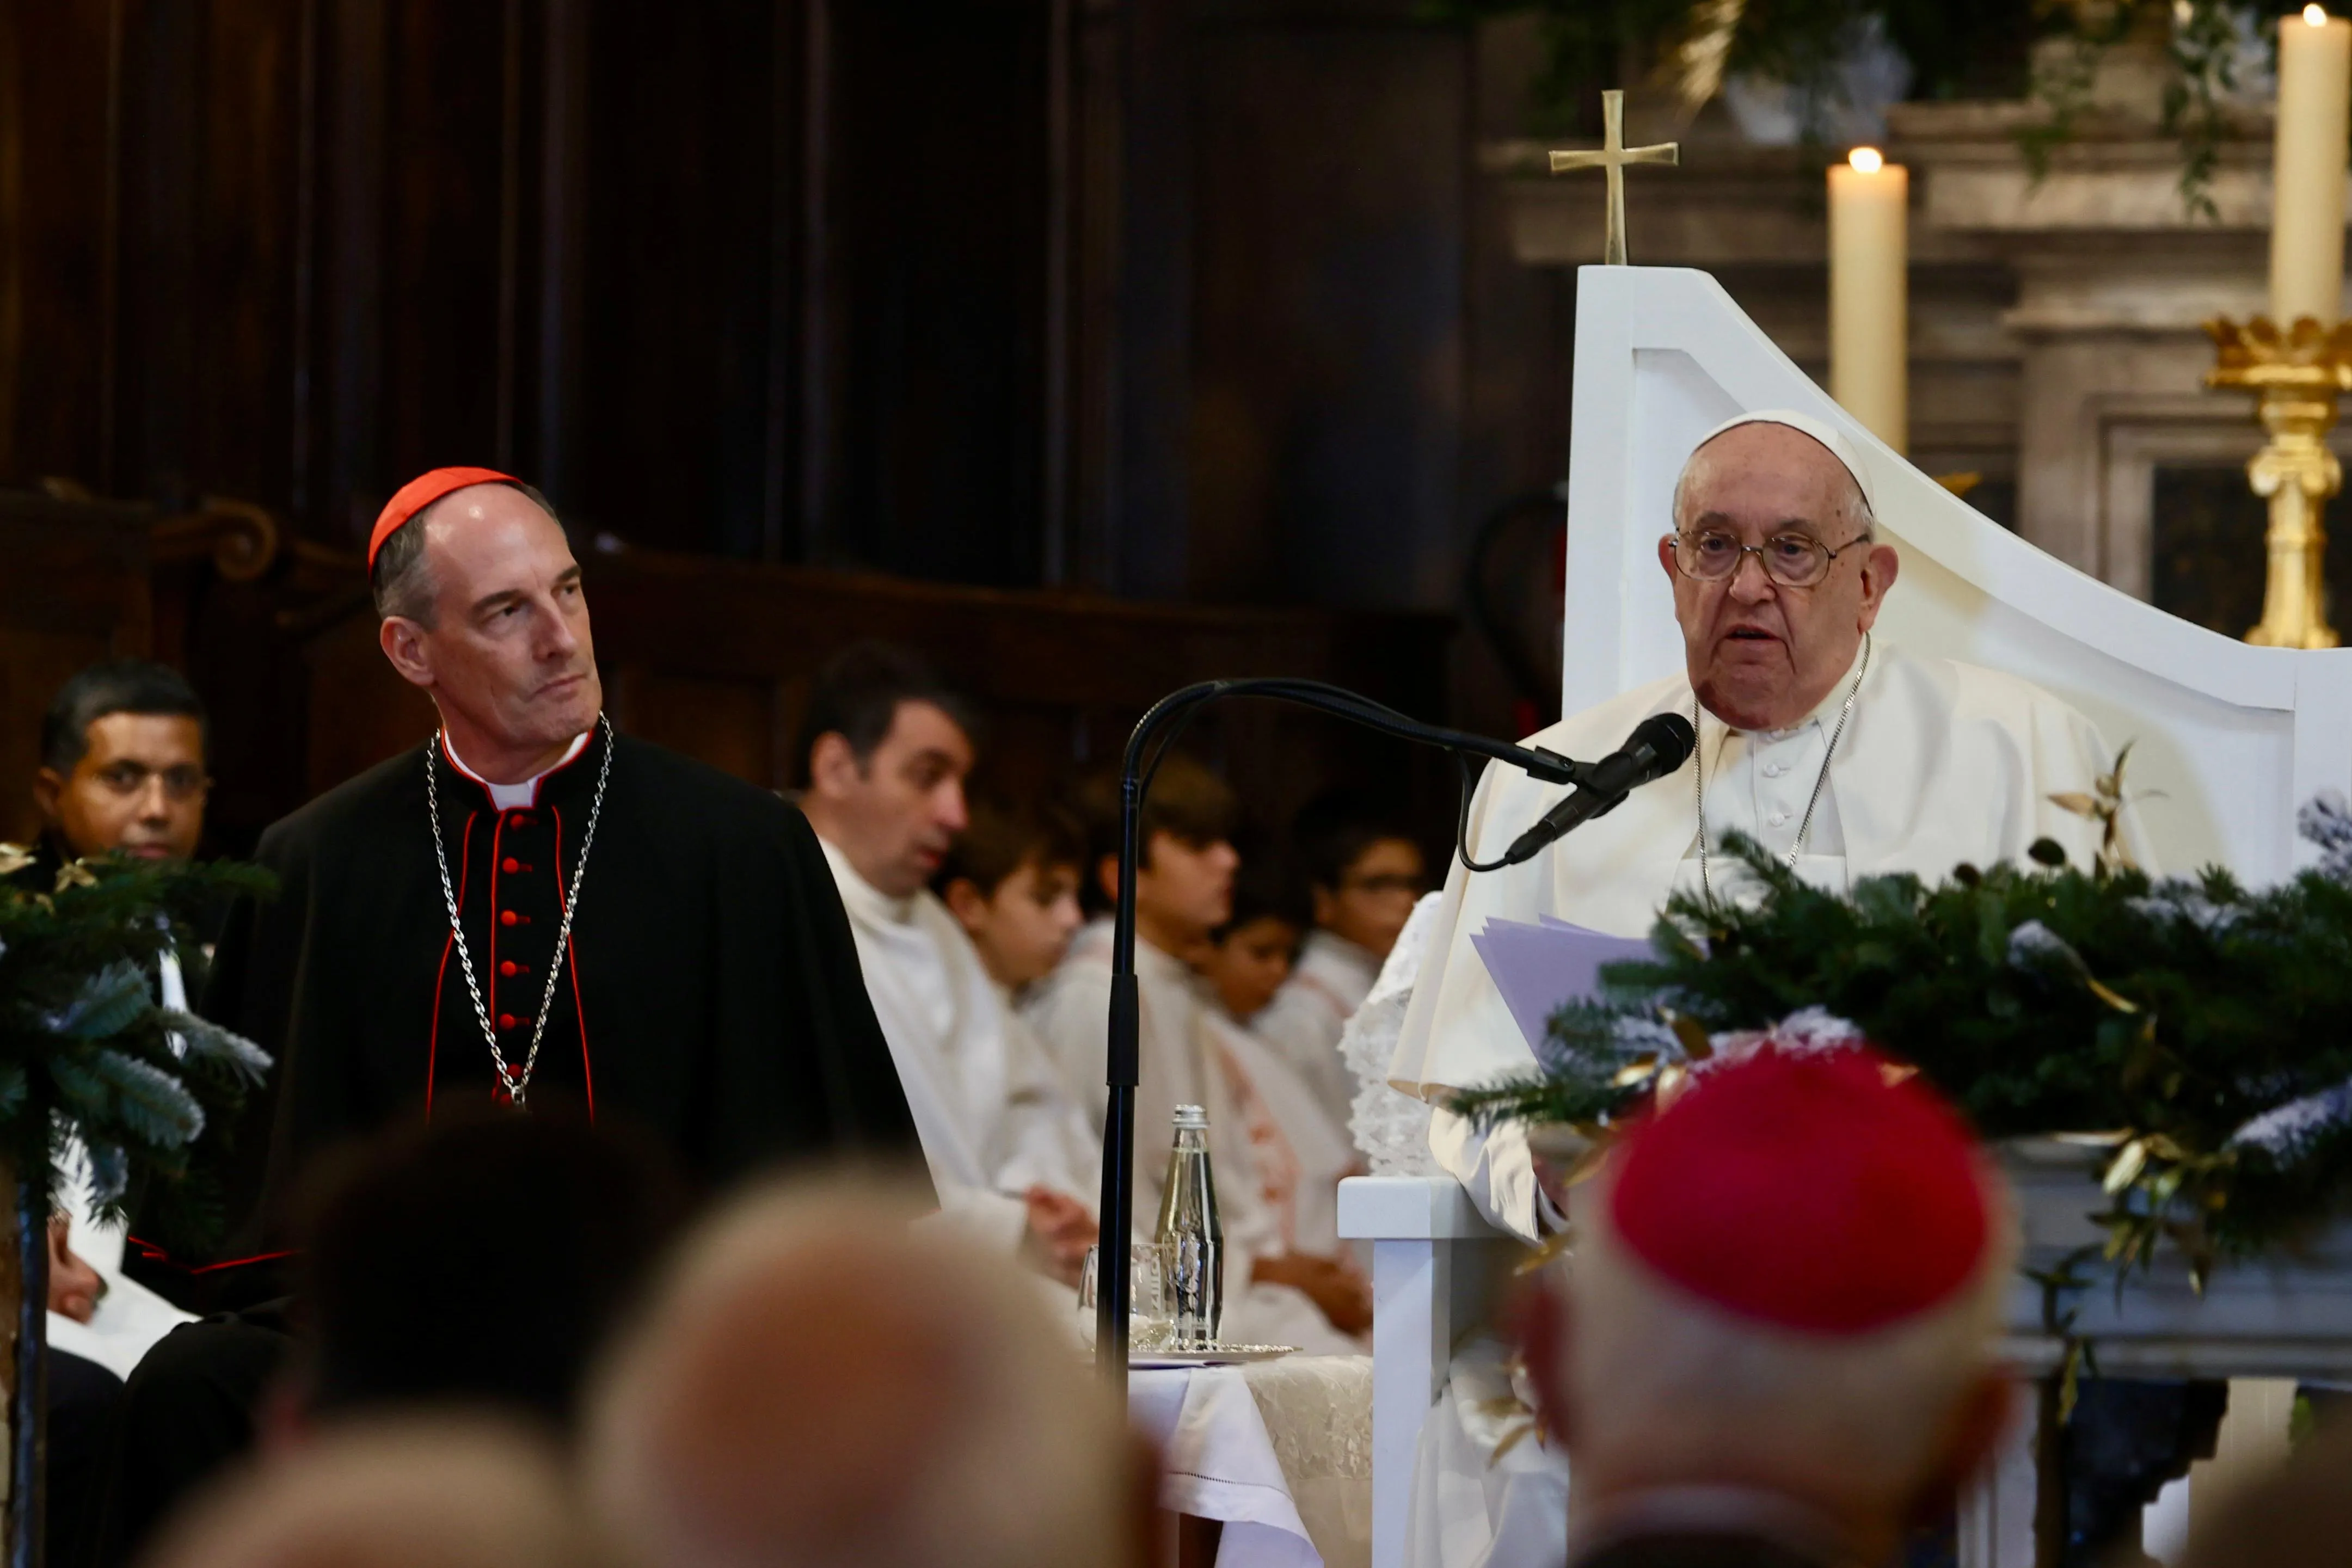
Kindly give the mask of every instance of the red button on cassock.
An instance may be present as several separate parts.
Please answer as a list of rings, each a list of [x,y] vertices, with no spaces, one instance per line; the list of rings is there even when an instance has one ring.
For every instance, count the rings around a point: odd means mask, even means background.
[[[520,917],[516,911],[508,910],[501,913],[499,918],[502,925],[509,926],[512,926],[518,924]]]
[[[515,857],[506,857],[501,863],[501,870],[505,873],[510,874],[520,872],[520,862]]]
[[[501,1029],[511,1030],[515,1028],[518,1021],[513,1014],[501,1014],[499,1019],[499,1025]]]
[[[503,977],[511,977],[517,975],[520,971],[520,967],[514,960],[502,961],[499,970]]]
[[[528,825],[530,819],[527,812],[517,810],[509,814],[507,824],[512,828],[519,828]]]

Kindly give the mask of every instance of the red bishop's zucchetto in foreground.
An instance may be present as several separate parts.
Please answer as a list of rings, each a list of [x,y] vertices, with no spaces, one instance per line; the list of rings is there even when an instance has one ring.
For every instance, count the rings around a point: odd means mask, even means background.
[[[1864,1049],[1790,1051],[1768,1047],[1748,1059],[1698,1074],[1680,1098],[1627,1133],[1608,1197],[1608,1220],[1626,1249],[1663,1278],[1726,1312],[1788,1330],[1826,1335],[1864,1334],[1947,1304],[1975,1280],[1993,1235],[1978,1143],[1955,1110],[1919,1077],[1901,1077],[1886,1056]]]
[[[384,541],[415,515],[456,490],[484,483],[521,484],[512,476],[482,467],[455,466],[432,469],[404,485],[384,505],[373,528],[366,559],[371,572]]]

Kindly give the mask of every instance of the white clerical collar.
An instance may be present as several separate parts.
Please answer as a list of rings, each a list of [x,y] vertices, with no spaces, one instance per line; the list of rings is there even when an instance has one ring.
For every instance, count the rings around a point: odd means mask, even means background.
[[[1688,1485],[1650,1488],[1588,1506],[1570,1521],[1569,1563],[1572,1564],[1628,1539],[1665,1534],[1747,1535],[1773,1541],[1797,1554],[1829,1565],[1855,1563],[1834,1520],[1824,1511],[1786,1493],[1738,1485]]]
[[[579,758],[596,730],[593,723],[574,738],[562,758],[540,773],[515,784],[499,784],[488,781],[466,764],[457,752],[445,727],[439,737],[446,758],[455,770],[480,786],[488,794],[495,809],[501,811],[535,806],[541,781]]]
[[[870,924],[906,925],[912,919],[915,901],[913,896],[897,897],[884,893],[862,876],[841,848],[820,832],[817,841],[832,870],[844,905],[854,917],[862,917]]]

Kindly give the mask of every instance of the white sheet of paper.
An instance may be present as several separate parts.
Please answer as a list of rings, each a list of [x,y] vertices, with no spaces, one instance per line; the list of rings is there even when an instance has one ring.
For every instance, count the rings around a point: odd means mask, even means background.
[[[1645,939],[1611,936],[1547,915],[1535,924],[1491,918],[1471,940],[1530,1047],[1540,1057],[1550,1016],[1565,1003],[1595,996],[1599,986],[1599,969],[1605,964],[1650,956],[1651,946]]]

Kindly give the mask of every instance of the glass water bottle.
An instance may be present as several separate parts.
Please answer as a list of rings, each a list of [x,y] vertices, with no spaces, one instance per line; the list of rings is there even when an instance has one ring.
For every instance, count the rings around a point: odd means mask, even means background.
[[[1173,1143],[1158,1223],[1157,1239],[1161,1248],[1167,1309],[1172,1321],[1171,1343],[1180,1348],[1206,1346],[1217,1341],[1223,1305],[1223,1236],[1207,1142],[1208,1120],[1202,1106],[1181,1104],[1175,1108]]]

